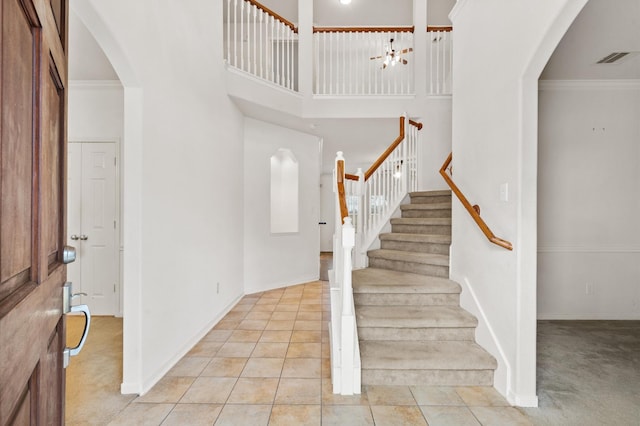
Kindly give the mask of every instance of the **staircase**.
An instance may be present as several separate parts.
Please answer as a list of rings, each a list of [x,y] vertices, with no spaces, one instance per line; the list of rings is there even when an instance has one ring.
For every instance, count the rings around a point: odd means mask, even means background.
[[[448,279],[449,273],[449,246],[451,242],[451,191],[411,192],[411,204],[401,205],[402,217],[391,219],[392,233],[380,234],[381,249],[368,251],[369,268],[353,271],[353,290],[360,344],[363,385],[450,385],[493,386],[493,374],[497,364],[494,358],[473,341],[477,319],[459,306],[460,285]]]

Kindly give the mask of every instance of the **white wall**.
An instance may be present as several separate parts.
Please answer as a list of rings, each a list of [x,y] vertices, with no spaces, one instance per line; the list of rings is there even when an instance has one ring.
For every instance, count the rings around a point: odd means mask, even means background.
[[[294,284],[316,280],[319,276],[319,255],[320,247],[319,234],[320,196],[319,141],[318,137],[252,119],[246,117],[244,131],[244,203],[245,207],[244,220],[244,276],[246,293],[253,293]],[[299,169],[299,231],[295,233],[274,234],[270,232],[270,159],[280,148],[289,149],[298,161]]]
[[[515,2],[496,0],[459,0],[450,16],[456,31],[453,70],[453,129],[452,140],[454,180],[473,204],[479,204],[484,218],[495,234],[512,242],[515,250],[509,251],[489,243],[459,203],[453,202],[451,277],[463,285],[462,306],[479,316],[477,340],[498,359],[498,368],[495,377],[495,387],[514,404],[528,406],[537,405],[536,386],[536,282],[537,231],[536,227],[537,171],[537,80],[555,47],[586,0],[526,0]],[[503,182],[509,185],[509,201],[500,201],[500,186]]]
[[[452,109],[451,98],[447,97],[430,99],[426,104],[424,114],[419,121],[423,123],[423,127],[419,134],[420,173],[418,186],[419,190],[431,190],[450,189],[439,173],[439,171],[451,151],[452,125]]]
[[[123,135],[124,122],[124,95],[122,85],[117,81],[70,81],[68,100],[68,140],[74,141],[93,140],[103,138],[107,140],[121,139]]]
[[[540,319],[640,319],[640,223],[637,219],[640,215],[640,120],[640,82],[610,81],[540,81],[538,229],[538,313]]]
[[[222,2],[192,0],[187,2],[114,0],[107,3],[92,0],[84,2],[71,2],[73,7],[105,51],[125,88],[125,175],[125,274],[124,365],[123,392],[144,393],[208,330],[243,293],[243,123],[241,115],[227,97],[222,64],[222,27],[210,24],[222,19]]]
[[[360,26],[411,26],[413,23],[412,13],[413,3],[411,0],[396,0],[392,2],[385,0],[352,0],[351,4],[347,5],[343,5],[337,0],[317,0],[313,2],[314,25],[319,26],[347,26],[351,27]]]

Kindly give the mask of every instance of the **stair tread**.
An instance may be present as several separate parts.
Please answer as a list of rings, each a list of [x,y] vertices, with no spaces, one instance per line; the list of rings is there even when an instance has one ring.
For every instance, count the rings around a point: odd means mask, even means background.
[[[353,289],[354,293],[454,293],[459,294],[461,290],[461,286],[457,283],[449,279],[405,272],[374,268],[367,268],[353,271],[352,276]]]
[[[443,225],[441,226],[451,225],[452,222],[452,218],[391,218],[390,221],[392,225],[396,224],[403,225]]]
[[[400,206],[401,210],[451,210],[451,203],[430,203],[426,204],[403,204]]]
[[[435,190],[431,191],[420,191],[410,192],[410,196],[416,197],[435,196],[443,196],[450,195],[452,194],[451,190]]]
[[[477,320],[472,314],[457,306],[358,306],[356,310],[358,327],[383,327],[406,328],[435,327],[449,328],[462,327],[477,327]]]
[[[393,232],[391,233],[384,233],[379,235],[380,240],[385,240],[402,241],[424,243],[449,244],[451,243],[451,235],[435,234],[417,234],[405,233]]]
[[[420,370],[440,369],[445,370],[478,370],[495,369],[497,365],[496,359],[474,342],[464,341],[360,341],[360,347],[363,369]]]
[[[389,260],[424,264],[442,266],[449,266],[449,256],[445,255],[426,253],[413,252],[397,250],[383,249],[378,249],[376,250],[372,250],[367,253],[370,258],[376,258]]]

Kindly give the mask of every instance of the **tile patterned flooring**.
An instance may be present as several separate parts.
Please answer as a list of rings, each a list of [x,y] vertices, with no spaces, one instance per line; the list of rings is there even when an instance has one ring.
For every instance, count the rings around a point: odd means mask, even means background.
[[[131,401],[110,421],[112,425],[382,425],[531,425],[530,421],[518,409],[511,407],[492,387],[371,386],[363,387],[362,395],[342,396],[333,394],[330,376],[328,321],[330,308],[328,283],[319,281],[246,296],[148,393]]]

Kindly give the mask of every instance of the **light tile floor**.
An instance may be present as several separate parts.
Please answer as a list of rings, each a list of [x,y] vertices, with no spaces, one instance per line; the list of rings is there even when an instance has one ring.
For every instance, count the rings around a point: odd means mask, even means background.
[[[363,387],[362,395],[342,396],[333,394],[330,376],[328,321],[330,304],[328,283],[321,281],[245,296],[152,390],[128,404],[110,424],[119,425],[414,425],[531,425],[518,409],[511,407],[492,387],[371,386]]]

